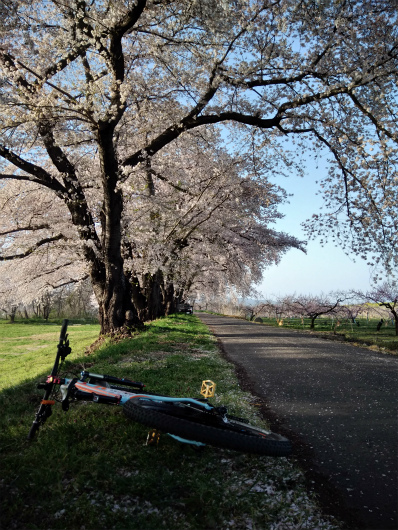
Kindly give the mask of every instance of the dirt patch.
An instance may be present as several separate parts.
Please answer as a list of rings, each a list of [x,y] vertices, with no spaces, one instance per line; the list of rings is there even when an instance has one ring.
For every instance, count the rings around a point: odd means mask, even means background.
[[[59,333],[55,333],[51,332],[52,333],[32,334],[34,335],[21,336],[10,338],[4,338],[3,337],[2,342],[14,342],[18,341],[37,340],[55,340],[59,337]]]
[[[7,352],[3,352],[2,355],[16,355],[14,356],[24,355],[40,349],[46,348],[48,346],[47,344],[35,345],[34,346],[24,344],[26,345],[15,345],[12,351]],[[14,350],[24,350],[19,352]]]

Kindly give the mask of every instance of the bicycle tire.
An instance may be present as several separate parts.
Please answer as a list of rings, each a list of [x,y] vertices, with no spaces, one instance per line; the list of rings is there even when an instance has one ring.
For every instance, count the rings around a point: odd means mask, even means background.
[[[127,418],[152,428],[186,439],[217,447],[266,456],[282,457],[291,454],[292,448],[291,443],[287,438],[272,432],[265,434],[262,430],[247,424],[231,420],[231,424],[223,424],[222,420],[217,426],[206,424],[202,422],[198,422],[179,417],[151,408],[147,408],[136,397],[124,403],[123,410]],[[240,430],[231,430],[235,427]]]

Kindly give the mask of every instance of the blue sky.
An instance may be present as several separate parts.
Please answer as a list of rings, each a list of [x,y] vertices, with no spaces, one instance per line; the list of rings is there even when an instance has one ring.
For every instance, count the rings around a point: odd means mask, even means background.
[[[348,257],[341,249],[330,243],[322,247],[318,241],[310,241],[307,247],[307,254],[295,249],[288,251],[282,258],[280,263],[267,269],[264,274],[264,281],[256,288],[265,297],[280,296],[292,294],[317,294],[340,290],[347,291],[351,289],[366,291],[370,289],[372,272],[366,262],[354,256]],[[279,210],[286,216],[275,224],[275,229],[286,232],[304,241],[306,236],[300,224],[317,212],[322,204],[322,198],[316,194],[319,186],[314,182],[322,176],[312,163],[308,163],[308,174],[304,177],[293,176],[275,181],[289,193],[294,194],[289,199],[290,204],[283,205]],[[326,173],[326,161],[321,170]]]

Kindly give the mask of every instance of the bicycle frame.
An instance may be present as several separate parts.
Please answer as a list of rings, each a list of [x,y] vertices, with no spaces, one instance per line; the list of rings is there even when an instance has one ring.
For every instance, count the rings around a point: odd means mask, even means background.
[[[142,398],[153,401],[172,403],[189,403],[203,408],[208,411],[214,410],[215,407],[204,401],[191,398],[172,397],[154,394],[132,392],[128,390],[114,389],[110,387],[85,382],[81,380],[65,379],[61,387],[61,392],[63,396],[63,403],[70,396],[69,387],[71,384],[78,391],[72,395],[76,400],[92,401],[105,404],[114,404],[123,406],[129,399]]]
[[[165,402],[174,403],[172,402],[189,403],[198,405],[209,411],[214,409],[214,407],[208,403],[191,398],[170,397],[161,395],[153,395],[148,393],[142,394],[133,393],[128,391],[123,391],[88,383],[77,381],[75,384],[75,388],[87,394],[93,394],[93,401],[98,401],[94,398],[103,396],[116,397],[118,405],[123,405],[128,399],[137,398],[142,398],[155,401]]]

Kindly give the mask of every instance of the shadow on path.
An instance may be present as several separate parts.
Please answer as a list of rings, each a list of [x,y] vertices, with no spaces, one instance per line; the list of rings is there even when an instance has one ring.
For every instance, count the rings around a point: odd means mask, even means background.
[[[297,332],[264,326],[232,318],[206,314],[196,314],[202,321],[207,324],[219,340],[226,357],[235,364],[242,386],[258,397],[262,412],[271,423],[272,429],[289,437],[294,443],[294,454],[305,471],[309,486],[315,490],[325,511],[345,521],[347,528],[362,530],[396,530],[398,526],[397,514],[398,496],[398,358],[343,343],[327,341]]]

